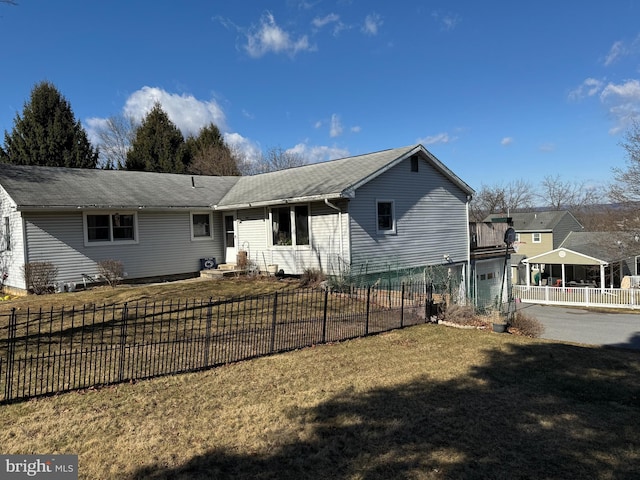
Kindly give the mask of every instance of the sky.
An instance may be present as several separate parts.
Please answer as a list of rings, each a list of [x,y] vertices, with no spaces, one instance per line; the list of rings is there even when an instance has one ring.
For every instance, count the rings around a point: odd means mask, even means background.
[[[634,118],[640,118],[640,3],[635,0],[541,0],[533,2],[458,0],[300,0],[258,1],[18,0],[15,6],[0,3],[0,133],[12,130],[16,114],[21,114],[33,87],[42,80],[52,82],[70,103],[75,115],[95,142],[95,129],[110,116],[125,114],[141,120],[157,100],[184,135],[194,134],[213,121],[223,133],[226,141],[251,157],[274,147],[292,151],[314,162],[421,143],[473,189],[524,180],[535,186],[548,176],[596,187],[613,180],[612,167],[625,167],[626,158],[621,143]]]

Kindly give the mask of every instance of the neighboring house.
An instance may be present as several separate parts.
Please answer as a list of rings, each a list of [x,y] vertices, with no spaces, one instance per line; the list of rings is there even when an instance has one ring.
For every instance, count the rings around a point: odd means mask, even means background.
[[[517,254],[513,256],[511,265],[512,271],[512,281],[517,284],[526,284],[525,269],[522,263],[523,260],[548,252],[559,247],[570,232],[582,231],[583,227],[569,211],[535,211],[522,213],[513,213],[509,215],[512,225],[516,232],[515,250]],[[530,282],[535,282],[534,278],[541,278],[545,272],[541,264],[532,264]],[[491,214],[484,221],[488,221],[505,215],[502,214]]]
[[[510,263],[513,249],[508,247],[505,241],[505,235],[510,225],[505,222],[493,223],[489,222],[470,223],[470,259],[469,296],[476,307],[485,308],[498,307],[502,302],[507,301],[510,289]]]
[[[640,276],[640,238],[636,235],[625,232],[570,232],[564,241],[555,249],[529,258],[524,261],[528,271],[534,265],[544,265],[546,274],[544,283],[553,286],[582,286],[619,288],[625,276]]]
[[[96,276],[98,260],[121,259],[129,279],[194,274],[201,269],[201,259],[215,257],[218,263],[234,263],[240,249],[262,271],[275,264],[287,274],[302,274],[306,268],[317,268],[332,276],[365,265],[368,272],[448,263],[462,273],[469,261],[468,206],[473,190],[420,144],[248,177],[214,177],[138,172],[4,165],[0,171],[0,211],[11,244],[3,252],[6,285],[18,289],[26,289],[21,269],[26,262],[49,261],[59,267],[58,281],[80,283],[84,275]]]

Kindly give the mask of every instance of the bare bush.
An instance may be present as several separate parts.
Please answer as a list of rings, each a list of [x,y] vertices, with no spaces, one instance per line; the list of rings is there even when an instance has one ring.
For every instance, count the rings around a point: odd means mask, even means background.
[[[123,262],[119,260],[109,259],[97,261],[98,271],[102,278],[106,281],[108,285],[114,288],[121,282],[124,275],[124,271]]]
[[[31,290],[35,294],[40,295],[53,291],[53,286],[58,273],[58,268],[51,262],[30,262],[23,265],[22,269],[27,288]]]
[[[518,333],[521,335],[534,338],[541,336],[544,331],[544,325],[539,321],[533,317],[521,311],[516,311],[513,317],[509,327],[510,330],[515,329],[514,333]]]
[[[444,311],[442,316],[445,321],[455,324],[465,326],[484,326],[485,322],[476,314],[472,306],[464,306],[450,303]]]
[[[320,269],[312,268],[306,268],[300,278],[300,283],[302,287],[315,287],[317,286],[326,279],[325,275]]]

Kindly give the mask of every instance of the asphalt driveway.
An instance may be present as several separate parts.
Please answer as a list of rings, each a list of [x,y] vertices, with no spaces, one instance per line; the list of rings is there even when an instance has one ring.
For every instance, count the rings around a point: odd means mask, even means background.
[[[546,328],[541,338],[576,343],[627,348],[640,350],[640,310],[636,313],[626,312],[622,313],[599,312],[569,307],[549,306],[520,303],[517,308],[538,319]]]

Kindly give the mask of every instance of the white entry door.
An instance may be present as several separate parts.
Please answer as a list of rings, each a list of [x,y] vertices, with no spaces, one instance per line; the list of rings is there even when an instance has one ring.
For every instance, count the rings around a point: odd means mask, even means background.
[[[235,214],[225,214],[224,217],[225,241],[225,263],[236,263],[237,249],[236,247],[237,239],[235,228],[236,223],[236,219]]]

